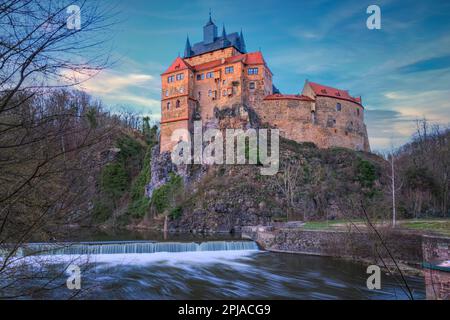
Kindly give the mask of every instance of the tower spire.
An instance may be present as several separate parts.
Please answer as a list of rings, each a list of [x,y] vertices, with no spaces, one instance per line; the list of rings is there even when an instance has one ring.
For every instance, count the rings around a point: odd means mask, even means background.
[[[187,58],[191,56],[192,54],[192,50],[189,38],[189,36],[187,35],[185,48],[184,57]]]
[[[211,9],[209,9],[209,19],[207,23],[207,26],[209,24],[213,24],[212,17]]]
[[[240,48],[242,53],[246,53],[246,46],[243,34],[242,27],[240,33],[239,39],[240,37]]]
[[[228,46],[232,43],[228,40],[225,28],[225,26],[223,23],[222,36],[222,45],[224,46]]]

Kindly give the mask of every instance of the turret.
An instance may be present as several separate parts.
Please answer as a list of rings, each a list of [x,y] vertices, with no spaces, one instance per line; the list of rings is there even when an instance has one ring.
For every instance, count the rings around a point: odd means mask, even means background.
[[[206,24],[203,28],[204,41],[203,41],[205,44],[209,44],[214,42],[217,37],[217,27],[212,20],[211,15],[211,13],[210,13],[208,22]]]

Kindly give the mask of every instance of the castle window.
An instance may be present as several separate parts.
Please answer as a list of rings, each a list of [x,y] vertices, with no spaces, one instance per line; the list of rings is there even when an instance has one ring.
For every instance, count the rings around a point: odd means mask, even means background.
[[[258,68],[249,68],[248,71],[248,75],[254,75],[258,74]]]
[[[171,106],[171,102],[167,102],[167,110],[170,110]]]
[[[214,77],[214,72],[209,72],[206,74],[206,78],[209,78],[207,79],[212,78]]]
[[[211,97],[212,95],[212,90],[209,90],[208,93],[208,97]]]
[[[336,111],[341,111],[342,109],[342,107],[340,103],[337,103],[336,106]]]
[[[184,93],[184,87],[182,87],[184,86],[180,87],[179,91],[181,92],[179,93]]]
[[[204,74],[198,74],[197,76],[197,80],[203,80],[204,78]]]
[[[315,124],[316,122],[316,116],[315,111],[311,111],[311,120],[312,124]]]
[[[225,70],[225,74],[229,74],[234,72],[234,67],[232,66],[230,67],[226,67]]]
[[[202,92],[198,91],[198,100],[202,99],[201,98],[201,93]]]
[[[180,100],[177,100],[176,103],[176,108],[180,108]]]
[[[169,83],[174,82],[174,76],[170,76],[167,78],[167,82]]]
[[[169,90],[165,90],[165,96],[168,97],[169,95]]]
[[[357,116],[360,116],[360,111],[361,110],[357,109],[356,108]]]
[[[184,75],[182,72],[181,74],[177,74],[176,76],[176,80],[179,81],[184,79]]]
[[[254,90],[255,88],[255,82],[250,82],[249,84],[249,88],[250,90]]]

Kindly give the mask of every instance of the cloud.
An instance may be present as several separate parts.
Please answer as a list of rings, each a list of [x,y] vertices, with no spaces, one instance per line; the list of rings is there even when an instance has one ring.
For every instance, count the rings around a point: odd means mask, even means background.
[[[81,84],[81,88],[90,93],[95,94],[101,94],[101,95],[113,93],[130,87],[136,87],[145,88],[145,86],[151,83],[154,78],[152,75],[140,74],[125,74],[119,73],[112,71],[103,71],[99,75],[92,78]]]
[[[450,68],[450,55],[445,55],[447,56],[442,56],[425,59],[403,66],[398,68],[398,72],[406,74],[424,71],[444,69]]]
[[[160,88],[159,77],[149,74],[131,72],[129,73],[109,69],[94,73],[90,72],[66,72],[64,75],[68,82],[75,82],[79,83],[76,87],[103,101],[106,104],[110,106],[113,111],[118,108],[126,107],[126,109],[143,114],[150,114],[155,115],[159,114],[160,100],[154,96],[160,92]]]

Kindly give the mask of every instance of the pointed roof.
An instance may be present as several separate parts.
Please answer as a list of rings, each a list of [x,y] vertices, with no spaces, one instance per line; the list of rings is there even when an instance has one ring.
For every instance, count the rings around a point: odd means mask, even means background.
[[[209,13],[209,18],[205,26],[214,25],[214,22],[212,21],[211,10]]]
[[[240,46],[240,51],[244,53],[246,52],[246,46],[243,34],[242,27],[241,29],[239,38]]]
[[[160,75],[164,75],[188,69],[191,69],[192,67],[180,57],[177,57],[168,69],[163,73]]]
[[[184,57],[187,58],[185,57],[190,57],[192,54],[192,50],[189,38],[189,36],[187,36],[185,48]]]
[[[231,42],[228,40],[225,28],[225,25],[223,25],[222,36],[222,40],[223,46],[227,46],[231,45]]]
[[[315,94],[315,95],[319,96],[323,96],[350,101],[361,105],[362,103],[361,97],[355,97],[351,96],[347,90],[343,90],[327,86],[312,82],[308,81],[307,81],[305,85],[309,85]]]

